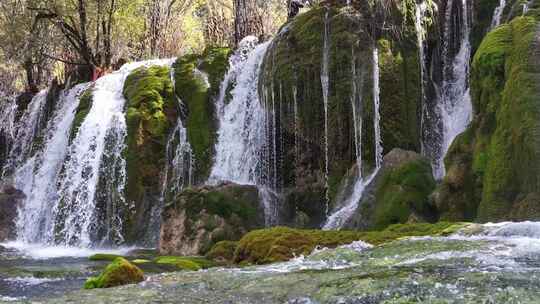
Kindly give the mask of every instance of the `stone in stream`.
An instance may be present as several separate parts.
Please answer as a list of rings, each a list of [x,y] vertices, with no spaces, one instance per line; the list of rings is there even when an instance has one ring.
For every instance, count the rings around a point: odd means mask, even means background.
[[[84,289],[105,288],[138,283],[144,281],[144,275],[143,271],[123,258],[119,257],[112,261],[98,277],[90,277],[84,285]]]

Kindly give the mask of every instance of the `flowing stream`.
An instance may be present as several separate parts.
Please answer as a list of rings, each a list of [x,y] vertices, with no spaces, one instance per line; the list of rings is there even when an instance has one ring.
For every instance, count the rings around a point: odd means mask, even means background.
[[[30,299],[42,303],[154,303],[158,301],[166,303],[289,303],[386,303],[391,304],[414,303],[509,303],[530,304],[537,303],[540,295],[540,222],[518,222],[480,225],[474,225],[448,237],[414,237],[395,241],[382,246],[374,246],[360,241],[334,249],[319,249],[307,256],[300,256],[287,262],[239,268],[215,268],[202,271],[149,274],[145,282],[116,288],[86,291],[80,290],[80,276],[84,277],[85,273],[68,271],[76,263],[90,269],[97,266],[87,261],[45,257],[44,264],[35,263],[32,268],[25,268],[10,247],[0,257],[0,301],[26,302]],[[31,269],[42,271],[41,279],[33,278]],[[53,269],[64,269],[63,276],[54,275]],[[45,263],[50,267],[46,271]]]

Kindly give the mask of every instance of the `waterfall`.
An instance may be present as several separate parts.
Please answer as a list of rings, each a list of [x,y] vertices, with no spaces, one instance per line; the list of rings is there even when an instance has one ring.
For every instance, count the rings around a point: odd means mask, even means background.
[[[23,241],[29,243],[52,239],[53,224],[50,205],[48,203],[57,196],[55,182],[63,163],[67,148],[70,128],[74,118],[76,109],[79,103],[79,96],[89,85],[79,85],[70,90],[62,92],[56,105],[55,114],[47,126],[43,149],[25,161],[14,173],[15,186],[23,191],[27,197],[24,204],[19,211],[17,222],[18,238]]]
[[[380,87],[379,83],[380,77],[379,61],[378,52],[378,48],[375,46],[372,53],[373,55],[373,93],[374,115],[374,121],[375,143],[375,163],[378,170],[382,165],[383,155],[383,151],[381,135],[380,124],[380,114],[379,110],[380,106]]]
[[[13,134],[13,142],[8,153],[6,163],[2,171],[2,178],[12,174],[15,169],[24,163],[26,159],[30,156],[34,146],[36,144],[34,140],[39,134],[42,120],[44,120],[47,95],[48,91],[44,90],[33,97],[26,110],[16,124],[14,122],[14,114],[7,118],[10,120],[2,123],[7,124],[2,127],[10,130],[10,133]]]
[[[329,82],[329,40],[329,21],[328,16],[329,14],[328,9],[325,13],[324,22],[324,33],[321,73],[320,77],[321,81],[322,90],[324,106],[324,129],[325,151],[325,213],[327,217],[329,214],[329,172],[328,133],[328,116]]]
[[[269,45],[269,41],[257,46],[247,55],[242,51],[238,52],[241,54],[231,60],[231,67],[221,86],[221,92],[217,104],[217,109],[219,124],[215,161],[210,174],[209,183],[215,184],[221,181],[230,181],[241,184],[257,184],[257,175],[256,170],[260,163],[259,153],[264,143],[265,112],[260,103],[258,91],[258,83],[260,70],[264,56]],[[224,102],[227,95],[223,92],[234,82],[236,87],[230,92],[232,98],[228,103]],[[238,56],[246,56],[244,60],[238,60]]]
[[[499,4],[495,9],[493,14],[492,21],[490,27],[491,30],[499,25],[500,25],[502,14],[506,5],[506,0],[499,0]]]
[[[6,161],[10,151],[11,146],[15,139],[16,123],[17,104],[15,98],[6,96],[0,91],[0,179],[3,175],[3,170],[5,160]]]
[[[471,27],[469,17],[468,6],[466,0],[459,0],[461,5],[460,25],[454,23],[456,13],[452,0],[447,3],[447,9],[445,18],[442,54],[443,61],[442,72],[442,83],[436,87],[436,104],[433,114],[427,110],[423,114],[423,119],[432,116],[429,123],[423,123],[423,131],[429,138],[424,138],[423,147],[423,154],[431,158],[434,176],[439,180],[445,175],[444,157],[455,137],[464,131],[470,122],[472,115],[472,106],[469,91],[469,75],[471,48],[469,39]],[[460,29],[459,33],[453,32]],[[457,49],[457,53],[452,53]],[[459,45],[458,49],[455,44]]]
[[[356,158],[356,176],[351,194],[345,198],[344,202],[337,204],[343,206],[329,216],[322,228],[324,230],[341,229],[345,223],[354,213],[357,209],[365,189],[372,181],[378,172],[382,165],[382,158],[383,150],[380,132],[380,114],[379,110],[380,100],[380,85],[379,87],[380,75],[378,53],[378,48],[375,46],[372,53],[372,60],[373,66],[372,70],[374,118],[373,122],[375,139],[375,170],[365,179],[362,174],[362,105],[363,96],[362,93],[363,76],[364,70],[362,69],[361,75],[357,75],[356,60],[353,49],[351,66],[352,68],[352,87],[351,104],[353,117],[354,135]]]

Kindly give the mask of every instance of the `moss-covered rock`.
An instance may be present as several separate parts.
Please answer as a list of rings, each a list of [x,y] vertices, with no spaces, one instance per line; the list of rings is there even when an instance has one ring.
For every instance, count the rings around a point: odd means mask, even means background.
[[[226,263],[232,261],[234,257],[235,252],[238,246],[238,241],[220,241],[213,246],[208,252],[205,256],[210,259],[218,263]]]
[[[121,255],[113,254],[109,254],[100,253],[92,255],[91,255],[88,259],[92,261],[113,261],[117,258],[122,257]]]
[[[154,261],[155,263],[160,264],[172,265],[176,267],[181,270],[196,271],[202,269],[206,269],[214,266],[215,264],[213,262],[202,257],[196,257],[174,256],[159,256]]]
[[[401,224],[393,225],[382,231],[371,231],[367,232],[351,231],[332,231],[295,229],[286,227],[277,227],[253,231],[245,235],[238,243],[238,247],[235,253],[234,259],[234,263],[264,264],[288,260],[296,256],[309,254],[318,246],[332,248],[360,240],[367,242],[374,245],[378,245],[405,237],[414,236],[426,236],[449,235],[468,225],[463,223],[456,223],[440,222],[435,224],[420,223],[418,224]]]
[[[191,54],[178,58],[173,67],[174,71],[176,95],[181,99],[187,109],[187,117],[185,125],[187,129],[188,139],[191,145],[195,159],[195,183],[203,182],[208,177],[212,162],[213,151],[216,135],[216,122],[214,118],[214,100],[218,95],[221,82],[229,66],[228,58],[231,51],[227,48],[209,48],[201,55]]]
[[[72,125],[71,124],[70,136],[69,138],[70,142],[75,138],[80,127],[83,122],[88,114],[92,106],[93,91],[93,87],[90,87],[84,91],[79,98],[79,104],[76,110],[74,119]]]
[[[345,223],[345,227],[366,230],[383,229],[391,224],[406,223],[411,217],[416,221],[437,221],[437,213],[434,207],[430,204],[429,196],[435,188],[435,182],[429,162],[424,158],[415,152],[398,149],[394,149],[384,157],[382,167],[365,190],[356,213]]]
[[[136,266],[127,261],[126,259],[119,257],[107,266],[100,276],[96,277],[92,277],[87,280],[84,285],[84,289],[105,288],[138,283],[144,281],[144,273]]]
[[[259,201],[259,192],[255,186],[230,184],[223,184],[218,186],[206,186],[198,188],[190,188],[185,190],[172,202],[167,205],[164,210],[159,245],[161,254],[194,255],[204,254],[216,243],[223,240],[237,240],[240,236],[253,229],[264,227],[264,217]]]
[[[471,92],[475,114],[474,120],[469,127],[452,145],[446,159],[446,164],[448,173],[435,195],[435,200],[442,213],[441,217],[447,219],[488,221],[510,219],[540,219],[537,206],[540,202],[536,199],[540,190],[540,181],[537,174],[540,167],[540,140],[536,133],[540,125],[540,82],[539,54],[535,51],[539,46],[537,16],[533,5],[531,13],[524,17],[517,17],[507,24],[501,25],[486,36],[474,57],[471,76]]]
[[[356,163],[355,130],[355,120],[363,124],[356,129],[361,130],[363,169],[367,171],[372,170],[375,158],[374,133],[374,56],[373,48],[377,45],[380,74],[380,106],[382,139],[386,152],[397,146],[419,151],[419,121],[416,117],[421,105],[420,70],[416,44],[416,35],[407,29],[400,39],[386,35],[374,38],[366,17],[350,8],[316,7],[298,16],[285,25],[271,43],[265,56],[259,85],[263,104],[276,125],[270,127],[277,139],[278,147],[272,147],[273,141],[269,140],[269,151],[277,151],[271,158],[280,160],[267,175],[278,182],[277,188],[285,194],[283,223],[293,224],[301,214],[306,227],[319,227],[326,217],[327,196],[331,207],[335,204],[338,188],[346,172]],[[328,103],[326,116],[322,84],[324,37],[325,25],[328,31]],[[328,175],[326,175],[326,150],[328,154]]]
[[[177,107],[173,94],[173,86],[170,76],[170,68],[165,66],[154,66],[150,67],[142,67],[132,72],[127,78],[124,85],[124,95],[126,99],[127,146],[125,153],[127,168],[126,200],[132,205],[131,212],[124,220],[125,235],[129,241],[141,238],[146,228],[147,217],[153,205],[158,203],[161,190],[161,172],[165,166],[166,146],[168,135],[173,127],[178,115]]]

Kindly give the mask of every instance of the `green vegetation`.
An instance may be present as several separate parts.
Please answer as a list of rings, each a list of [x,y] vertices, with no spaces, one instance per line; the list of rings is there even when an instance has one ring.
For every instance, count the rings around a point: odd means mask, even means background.
[[[144,273],[136,266],[127,261],[126,259],[120,257],[113,260],[105,269],[99,277],[92,277],[87,280],[84,285],[84,289],[106,288],[142,282],[144,279]]]
[[[94,261],[112,261],[116,259],[117,258],[122,257],[122,256],[114,254],[109,254],[97,253],[99,254],[95,254],[89,257],[89,260]]]
[[[74,139],[77,134],[78,130],[92,107],[93,90],[92,86],[82,93],[79,99],[79,104],[77,108],[75,113],[75,117],[72,124],[70,134],[70,143]]]
[[[229,48],[209,48],[201,55],[191,54],[178,58],[173,67],[174,71],[176,94],[183,102],[187,106],[188,112],[186,124],[188,135],[188,139],[192,147],[195,158],[197,180],[203,180],[208,176],[212,160],[213,150],[216,134],[216,128],[213,114],[214,112],[214,99],[217,98],[221,81],[229,66],[228,59],[231,52]],[[196,72],[197,68],[201,73]]]
[[[195,257],[173,256],[160,256],[153,261],[158,264],[163,264],[172,265],[176,267],[181,270],[196,271],[202,269],[206,269],[214,266],[215,264],[213,262],[202,257]]]
[[[135,204],[136,211],[135,215],[145,213],[148,198],[160,196],[160,176],[165,164],[165,153],[167,137],[176,120],[178,114],[173,96],[173,85],[170,78],[170,68],[163,66],[153,66],[148,68],[144,67],[135,70],[128,76],[124,85],[124,95],[127,101],[126,117],[127,129],[127,148],[124,153],[127,164],[127,175],[126,200]],[[135,239],[136,229],[143,228],[131,218],[125,222],[131,239]]]
[[[215,261],[219,263],[226,263],[233,260],[235,252],[238,246],[238,241],[220,241],[214,245],[206,255],[208,259]]]
[[[376,192],[376,199],[375,208],[373,216],[373,229],[382,229],[391,224],[407,222],[412,212],[422,215],[431,215],[435,213],[429,206],[428,198],[435,187],[435,181],[432,175],[430,164],[424,159],[409,162],[385,174],[381,185]]]
[[[416,236],[426,236],[447,235],[455,232],[469,224],[461,223],[440,222],[433,224],[422,223],[416,224],[398,224],[390,226],[386,229],[381,231],[370,231],[366,232],[350,231],[338,231],[306,230],[296,229],[285,227],[277,227],[252,231],[245,235],[238,243],[234,258],[234,263],[263,264],[289,260],[295,256],[309,254],[318,246],[331,248],[350,243],[354,241],[361,240],[374,245],[378,245],[405,237]]]

